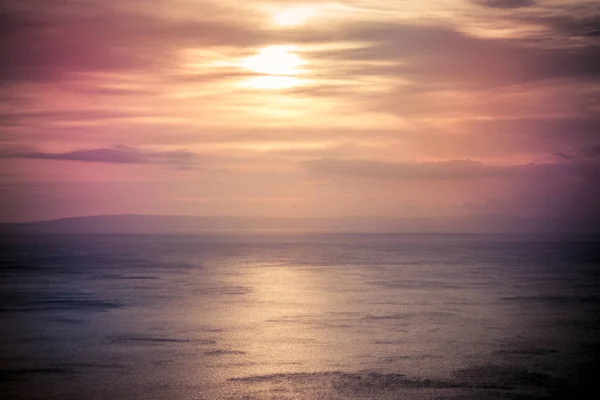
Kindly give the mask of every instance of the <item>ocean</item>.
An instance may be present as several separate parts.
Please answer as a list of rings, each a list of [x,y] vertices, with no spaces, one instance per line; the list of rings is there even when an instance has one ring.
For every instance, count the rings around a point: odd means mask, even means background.
[[[40,235],[3,237],[0,246],[0,399],[142,399],[561,399],[598,398],[596,378],[600,361],[600,239],[592,237],[512,236],[506,235],[312,234],[265,235]],[[597,390],[588,397],[583,390]]]

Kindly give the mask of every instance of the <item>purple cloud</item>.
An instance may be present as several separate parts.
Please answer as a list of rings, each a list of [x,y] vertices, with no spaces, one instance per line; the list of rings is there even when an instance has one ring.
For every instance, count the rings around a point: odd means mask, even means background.
[[[537,3],[533,0],[474,0],[475,3],[486,7],[495,8],[502,8],[507,9],[514,8],[518,8],[531,6]]]
[[[192,153],[184,150],[176,151],[166,151],[162,152],[141,150],[136,148],[125,146],[116,146],[112,148],[101,148],[81,150],[75,150],[67,152],[54,153],[31,151],[17,151],[7,152],[0,154],[0,158],[12,158],[54,160],[85,162],[92,162],[122,164],[142,164],[147,163],[162,164],[174,166],[181,168],[189,168],[197,157]]]

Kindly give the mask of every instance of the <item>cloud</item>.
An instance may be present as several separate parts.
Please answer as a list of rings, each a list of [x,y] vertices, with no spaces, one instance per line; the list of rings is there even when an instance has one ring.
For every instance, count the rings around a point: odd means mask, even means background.
[[[553,25],[564,32],[574,36],[578,36],[596,38],[600,36],[600,14],[596,13],[595,15],[587,16],[580,18],[557,18],[553,19]]]
[[[441,162],[411,163],[397,163],[363,160],[344,160],[323,159],[307,162],[308,168],[313,172],[337,175],[367,178],[402,180],[423,180],[427,181],[444,180],[469,180],[495,176],[506,172],[503,169],[486,165],[479,162],[468,160],[456,160]]]
[[[475,0],[474,3],[487,7],[494,8],[502,8],[507,9],[514,8],[518,8],[531,6],[536,4],[536,2],[532,0]]]
[[[0,13],[0,57],[3,61],[0,71],[0,79],[7,81],[58,80],[77,72],[104,71],[160,71],[172,73],[176,66],[178,50],[188,48],[208,48],[222,46],[233,46],[238,49],[256,47],[274,42],[323,43],[367,43],[365,48],[318,52],[319,59],[337,61],[335,73],[345,73],[401,77],[410,79],[475,85],[485,83],[506,84],[561,77],[598,77],[600,52],[597,46],[562,48],[545,46],[557,36],[597,36],[600,31],[595,14],[562,9],[560,14],[530,13],[525,16],[511,16],[513,24],[535,24],[547,27],[548,35],[535,41],[525,38],[481,38],[461,31],[461,26],[400,22],[365,21],[317,29],[275,32],[260,24],[252,24],[253,13],[245,14],[247,10],[234,10],[202,2],[202,7],[186,16],[157,12],[166,3],[156,0],[148,3],[147,10],[142,11],[139,1],[127,9],[121,9],[113,2],[90,1],[82,8],[70,2],[56,2],[63,6],[47,7],[40,2],[28,0],[29,7]],[[512,8],[534,3],[526,0],[488,0],[477,2],[490,7]],[[365,61],[361,68],[344,66],[341,61],[356,61]],[[368,61],[386,61],[397,60],[396,65],[376,65]],[[202,16],[211,14],[211,20]],[[209,75],[199,79],[212,79]],[[465,17],[458,15],[456,21]]]
[[[545,28],[548,35],[547,39],[553,39],[552,36],[578,38],[587,38],[592,39],[597,38],[600,34],[600,10],[591,3],[576,3],[568,9],[563,8],[547,9],[543,12],[535,13],[524,13],[514,14],[509,17],[516,22],[537,25]]]
[[[413,159],[418,159],[422,157],[434,157],[438,159],[476,159],[490,162],[508,160],[512,163],[519,162],[548,160],[548,154],[565,154],[571,156],[574,161],[583,159],[580,152],[581,146],[591,146],[597,142],[597,136],[583,132],[544,129],[552,125],[552,121],[542,121],[538,124],[532,124],[536,130],[528,130],[526,125],[520,128],[517,122],[510,123],[504,120],[492,120],[485,123],[478,121],[455,123],[451,127],[445,126],[440,129],[420,130],[402,133],[394,144],[397,156]]]
[[[322,159],[305,162],[307,167],[312,173],[361,178],[404,181],[419,181],[423,182],[442,181],[461,181],[500,177],[505,178],[552,178],[567,177],[592,178],[600,172],[600,164],[580,162],[566,163],[549,163],[514,165],[493,165],[471,160],[453,160],[437,162],[411,163],[398,163],[363,160],[345,160]]]
[[[597,145],[589,147],[583,149],[582,151],[585,156],[591,158],[600,158],[600,145]]]
[[[161,1],[150,2],[146,10],[118,9],[118,5],[110,1],[88,1],[83,8],[72,2],[58,2],[52,6],[35,1],[24,0],[25,6],[0,11],[0,81],[57,81],[77,72],[118,71],[138,71],[170,68],[176,59],[174,52],[181,48],[197,46],[242,45],[256,44],[264,39],[264,33],[248,24],[223,16],[232,11],[213,6],[193,18],[181,16],[171,17],[155,11],[161,5]],[[211,19],[201,17],[210,14]]]
[[[575,158],[571,155],[563,152],[553,152],[552,155],[553,155],[564,160],[572,160]]]
[[[558,46],[551,43],[554,37],[530,38],[506,38],[478,37],[460,31],[452,26],[416,24],[401,22],[389,23],[372,22],[355,24],[346,28],[342,38],[348,41],[365,41],[370,45],[358,48],[334,50],[322,56],[338,62],[349,60],[363,63],[353,73],[403,78],[422,86],[453,84],[454,88],[475,87],[497,87],[559,78],[576,79],[592,79],[600,76],[600,46],[584,43],[579,46]],[[545,21],[534,20],[541,25]]]
[[[54,153],[31,151],[11,151],[0,153],[0,158],[13,158],[30,159],[53,160],[123,164],[143,164],[147,163],[168,165],[180,168],[190,168],[196,157],[193,153],[184,150],[176,151],[148,151],[126,146],[116,146],[112,148],[101,148],[81,150],[76,150],[58,153]]]
[[[481,140],[490,142],[497,146],[512,145],[521,149],[533,150],[538,149],[542,150],[554,148],[558,149],[580,145],[590,145],[597,142],[598,134],[600,127],[600,119],[594,116],[588,117],[555,118],[512,118],[466,121],[458,123],[456,128],[461,132],[480,136]]]

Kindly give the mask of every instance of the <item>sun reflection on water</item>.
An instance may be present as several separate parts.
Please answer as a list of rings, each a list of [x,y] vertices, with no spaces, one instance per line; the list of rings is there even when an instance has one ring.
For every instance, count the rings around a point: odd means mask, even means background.
[[[253,373],[278,373],[305,369],[324,370],[335,356],[327,351],[331,348],[325,344],[335,340],[331,335],[331,331],[325,329],[314,330],[306,322],[330,311],[333,304],[328,292],[322,288],[328,285],[316,271],[298,266],[260,266],[248,268],[244,276],[244,284],[251,289],[251,294],[244,303],[232,308],[229,318],[249,328],[230,333],[231,340],[247,351],[258,370]]]

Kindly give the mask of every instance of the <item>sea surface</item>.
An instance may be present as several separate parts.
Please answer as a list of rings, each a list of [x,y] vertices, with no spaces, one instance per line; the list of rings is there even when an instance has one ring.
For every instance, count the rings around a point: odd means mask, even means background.
[[[224,235],[50,235],[2,237],[0,250],[0,399],[138,399],[465,399],[569,399],[596,398],[600,360],[600,240],[590,237],[471,235],[349,235],[336,234]]]

